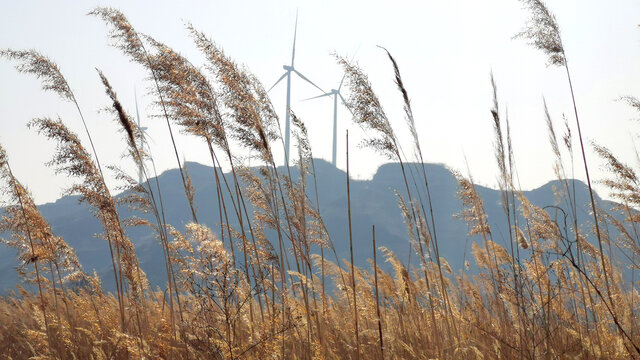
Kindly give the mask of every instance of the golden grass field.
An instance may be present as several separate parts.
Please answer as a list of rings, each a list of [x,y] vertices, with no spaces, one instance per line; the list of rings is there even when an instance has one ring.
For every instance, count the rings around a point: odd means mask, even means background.
[[[611,175],[604,182],[618,201],[623,221],[595,205],[577,107],[559,131],[546,111],[555,172],[564,186],[555,190],[558,203],[567,204],[565,222],[554,211],[533,206],[514,183],[514,161],[508,120],[503,118],[493,78],[494,102],[492,109],[495,151],[504,216],[509,226],[508,247],[497,244],[471,175],[457,174],[463,218],[476,240],[472,250],[479,272],[454,271],[440,255],[428,180],[411,106],[397,63],[388,52],[413,142],[403,149],[363,70],[345,58],[335,56],[344,69],[348,91],[347,103],[354,119],[369,135],[366,145],[401,165],[405,188],[397,189],[399,208],[407,226],[406,237],[420,260],[418,266],[408,267],[386,248],[376,246],[374,228],[370,246],[371,262],[366,268],[353,266],[353,246],[349,259],[339,259],[320,213],[320,200],[309,195],[318,182],[304,123],[292,113],[297,151],[292,157],[300,174],[296,177],[276,166],[272,149],[283,145],[279,120],[261,83],[248,70],[234,62],[204,34],[189,26],[191,37],[208,62],[201,70],[166,45],[136,31],[119,10],[98,7],[90,14],[106,22],[114,45],[148,72],[161,122],[172,132],[182,131],[207,144],[210,153],[221,212],[220,228],[211,229],[199,223],[190,177],[175,154],[192,220],[183,233],[168,223],[153,160],[141,130],[125,111],[104,73],[100,74],[114,117],[128,145],[125,160],[134,163],[143,175],[143,183],[111,166],[128,191],[121,202],[139,211],[140,217],[122,219],[110,192],[80,104],[56,64],[36,51],[1,50],[0,56],[15,63],[19,71],[39,77],[44,88],[76,106],[90,143],[83,144],[65,125],[65,119],[37,118],[27,125],[58,146],[49,165],[57,171],[79,181],[68,192],[81,195],[103,227],[97,241],[108,241],[116,292],[106,294],[96,273],[86,272],[65,240],[54,233],[29,194],[12,172],[6,152],[0,147],[0,178],[11,204],[0,222],[0,230],[10,235],[2,241],[19,252],[21,278],[31,286],[0,298],[0,359],[525,359],[640,359],[640,299],[634,282],[627,279],[613,249],[624,249],[631,272],[638,270],[640,183],[634,169],[618,161],[604,146],[592,145]],[[570,72],[556,19],[541,1],[526,0],[532,19],[518,36],[548,55],[549,65],[567,69],[567,91],[573,96]],[[167,276],[164,288],[151,289],[126,231],[131,226],[145,227],[161,242]],[[576,168],[584,168],[591,197],[589,227],[579,227],[575,189],[567,180],[575,157]],[[232,149],[240,148],[257,156],[261,171],[251,172]],[[232,170],[233,181],[221,180],[220,165]],[[616,228],[621,235],[611,239],[602,229],[605,225]],[[626,98],[630,105],[640,108],[638,100]],[[351,231],[351,206],[345,215]],[[390,264],[384,272],[379,265],[384,262]],[[348,178],[344,186],[350,199]]]

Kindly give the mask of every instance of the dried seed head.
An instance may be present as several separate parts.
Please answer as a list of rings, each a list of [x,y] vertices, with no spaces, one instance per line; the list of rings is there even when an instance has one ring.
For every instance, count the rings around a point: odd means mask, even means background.
[[[378,98],[372,88],[367,76],[357,65],[350,62],[346,59],[336,55],[339,64],[343,66],[349,91],[347,98],[346,105],[353,114],[353,121],[367,131],[371,131],[374,133],[373,137],[364,140],[362,144],[375,150],[390,159],[399,160],[400,155],[394,132]]]
[[[108,80],[105,76],[100,70],[96,69],[98,73],[105,88],[106,93],[112,101],[114,110],[118,116],[118,120],[127,134],[130,144],[135,147],[136,144],[134,132],[134,126],[125,112],[114,91]]]
[[[529,246],[529,245],[524,234],[520,228],[519,227],[515,227],[516,234],[516,238],[518,243],[523,249],[527,249]]]
[[[20,63],[15,67],[19,72],[32,74],[42,81],[42,86],[44,90],[50,90],[55,92],[66,101],[73,101],[73,94],[66,80],[57,65],[45,56],[34,50],[20,51],[6,49],[0,51],[0,57],[4,57],[9,59],[18,61]]]
[[[202,51],[208,62],[207,66],[214,75],[220,88],[220,101],[224,109],[224,113],[229,115],[230,120],[228,124],[230,135],[247,148],[258,153],[263,161],[270,163],[274,160],[271,152],[270,141],[280,139],[279,120],[263,86],[257,78],[243,67],[237,64],[223,52],[223,50],[212,41],[203,33],[196,30],[191,26],[187,26],[197,46]]]
[[[146,60],[144,46],[138,34],[123,13],[116,9],[108,7],[97,7],[87,15],[92,15],[100,18],[112,27],[110,34],[114,46],[120,49],[126,54],[132,57],[136,61],[143,64]]]
[[[520,0],[529,11],[531,16],[525,29],[519,33],[515,35],[515,38],[523,38],[527,40],[529,44],[542,51],[548,56],[548,65],[564,66],[566,62],[563,45],[560,34],[560,30],[554,15],[549,10],[543,1],[539,0]]]

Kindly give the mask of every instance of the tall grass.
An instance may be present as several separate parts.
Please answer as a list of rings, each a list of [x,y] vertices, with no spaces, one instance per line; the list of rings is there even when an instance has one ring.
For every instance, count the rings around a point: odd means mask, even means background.
[[[404,187],[397,190],[399,209],[407,226],[408,245],[421,261],[416,267],[402,262],[388,248],[376,246],[376,230],[372,225],[372,267],[358,267],[353,258],[364,240],[353,237],[348,136],[346,193],[348,233],[332,240],[321,215],[317,175],[305,124],[292,113],[299,158],[295,168],[275,166],[274,147],[284,146],[278,118],[260,81],[206,36],[188,24],[188,31],[207,62],[202,70],[161,42],[136,31],[120,11],[102,7],[91,12],[111,25],[114,45],[149,72],[152,92],[171,139],[175,127],[207,144],[217,191],[214,199],[200,199],[173,143],[191,218],[184,231],[166,221],[163,198],[153,159],[142,131],[130,119],[105,73],[97,71],[114,118],[126,141],[125,157],[144,176],[142,185],[118,167],[111,167],[126,194],[117,201],[108,188],[84,116],[58,66],[35,51],[2,50],[1,56],[18,62],[18,70],[36,75],[47,89],[76,105],[91,147],[90,153],[64,120],[44,117],[30,121],[29,126],[58,145],[49,166],[79,181],[66,192],[81,195],[103,227],[100,237],[108,242],[117,293],[104,292],[98,275],[85,273],[71,247],[53,231],[10,168],[8,155],[0,146],[0,176],[11,204],[0,222],[0,229],[10,235],[2,243],[17,249],[23,281],[37,286],[37,294],[21,288],[0,300],[0,358],[109,359],[150,358],[183,359],[342,359],[429,358],[458,359],[520,358],[527,359],[640,359],[640,301],[634,280],[629,282],[616,256],[621,252],[635,275],[640,254],[639,230],[640,182],[635,169],[620,162],[605,146],[592,145],[611,173],[603,182],[620,202],[616,215],[597,206],[591,184],[575,98],[558,24],[544,3],[532,0],[524,2],[534,16],[521,35],[549,56],[550,65],[565,66],[574,108],[577,131],[594,221],[580,228],[575,182],[566,180],[573,167],[573,140],[568,122],[561,142],[545,102],[543,107],[557,175],[563,186],[555,191],[559,203],[542,209],[531,203],[519,188],[508,113],[500,108],[496,80],[491,77],[494,99],[486,126],[493,126],[502,206],[509,233],[507,247],[497,243],[485,207],[471,175],[456,174],[463,211],[457,216],[468,223],[477,272],[452,269],[439,252],[437,215],[410,99],[395,58],[388,52],[412,142],[401,142],[364,71],[356,64],[339,57],[348,89],[347,106],[369,137],[363,143],[399,164]],[[167,278],[159,289],[150,288],[127,233],[130,226],[144,226],[160,242]],[[199,219],[194,201],[214,201],[221,215],[218,219]],[[349,260],[338,257],[333,241],[349,241]],[[132,219],[122,219],[117,209],[124,203],[137,213]],[[239,154],[252,153],[259,166],[251,167]],[[610,239],[606,226],[615,227],[621,236]],[[627,103],[640,108],[636,99],[626,96]],[[220,170],[224,165],[231,171],[229,179]],[[569,159],[562,158],[562,145],[568,150]]]

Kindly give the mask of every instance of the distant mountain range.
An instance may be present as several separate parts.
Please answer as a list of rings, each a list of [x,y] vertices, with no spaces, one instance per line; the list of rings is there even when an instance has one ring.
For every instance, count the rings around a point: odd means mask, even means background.
[[[399,163],[392,163],[381,166],[371,180],[351,180],[351,201],[355,261],[356,265],[369,267],[366,261],[372,257],[371,228],[375,223],[377,245],[390,248],[400,260],[417,265],[418,259],[414,252],[411,256],[406,226],[403,221],[394,190],[404,195],[404,184]],[[41,213],[50,223],[55,233],[61,236],[75,249],[86,272],[96,270],[103,280],[104,287],[111,292],[114,288],[108,246],[105,241],[95,238],[95,234],[100,231],[100,224],[92,215],[86,204],[78,202],[79,196],[66,196],[54,202],[40,206]],[[442,165],[426,164],[436,223],[440,255],[445,257],[454,271],[463,267],[465,257],[472,265],[471,242],[478,239],[469,238],[467,223],[453,216],[462,210],[461,201],[457,198],[458,184],[452,172]],[[315,159],[321,212],[334,243],[339,257],[346,260],[349,256],[346,181],[346,173],[323,160]],[[196,190],[195,202],[200,222],[208,225],[215,231],[219,218],[213,168],[192,162],[186,164]],[[166,278],[160,245],[147,228],[135,228],[126,230],[134,244],[142,268],[146,273],[152,285],[163,285]],[[178,170],[167,170],[159,176],[167,222],[182,231],[191,218]],[[477,185],[478,191],[484,201],[494,240],[506,247],[509,242],[505,215],[500,204],[500,191]],[[0,244],[0,293],[13,289],[19,281],[15,268],[17,264],[14,250]],[[559,186],[559,181],[552,181],[537,189],[523,193],[536,206],[556,205],[553,186]],[[576,181],[576,192],[580,220],[586,224],[590,219],[588,190],[582,182]],[[613,203],[596,198],[601,207],[609,209]],[[122,219],[133,215],[123,207],[120,211]],[[316,199],[312,185],[308,189],[310,199]],[[299,170],[293,166],[290,171],[295,179]],[[231,182],[231,174],[225,174]]]

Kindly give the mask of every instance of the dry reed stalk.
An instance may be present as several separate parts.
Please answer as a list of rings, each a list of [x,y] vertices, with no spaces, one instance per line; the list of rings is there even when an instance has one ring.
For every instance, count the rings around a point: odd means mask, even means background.
[[[250,283],[249,268],[255,273],[254,264],[248,261],[247,246],[247,236],[245,232],[243,209],[239,204],[244,202],[235,173],[235,168],[231,154],[222,118],[218,109],[216,97],[207,79],[185,59],[166,46],[146,36],[149,42],[157,49],[158,55],[151,57],[155,68],[160,89],[167,100],[167,107],[181,127],[188,133],[204,138],[207,143],[216,175],[217,192],[221,191],[220,183],[216,165],[218,161],[212,146],[212,141],[227,153],[234,177],[236,201],[225,177],[222,176],[230,195],[234,211],[240,223],[242,245],[245,264],[245,276],[248,284]],[[227,224],[228,218],[224,197],[219,195]],[[227,228],[229,239],[234,259],[233,238],[228,227]],[[254,237],[250,222],[248,222],[250,232],[253,240]],[[253,319],[252,303],[250,304],[250,315]],[[221,234],[224,241],[224,230]],[[261,259],[257,258],[258,264]],[[191,31],[196,32],[190,27]]]
[[[163,260],[166,268],[169,294],[169,303],[170,319],[173,333],[175,337],[174,303],[174,294],[178,294],[174,281],[173,266],[168,241],[166,229],[166,222],[164,219],[164,209],[162,209],[162,219],[160,213],[145,165],[145,160],[150,156],[143,151],[145,140],[142,132],[126,113],[116,94],[105,75],[98,69],[98,73],[105,88],[106,93],[110,99],[118,122],[121,126],[125,133],[128,146],[128,152],[129,156],[134,162],[146,181],[147,188],[142,191],[147,200],[142,202],[141,199],[132,199],[136,204],[144,209],[150,209],[155,217],[156,223],[155,230],[159,235],[163,252]],[[193,207],[193,192],[189,185],[188,198]],[[181,307],[179,304],[179,314],[182,319]],[[135,186],[143,186],[137,182]]]
[[[545,99],[543,97],[543,103],[545,114],[545,120],[547,124],[549,139],[555,158],[554,169],[556,176],[564,185],[564,189],[563,193],[566,194],[567,206],[570,210],[570,214],[573,221],[573,225],[576,241],[578,241],[578,228],[577,205],[577,201],[575,193],[575,180],[573,180],[570,187],[567,179],[568,177],[565,170],[555,130],[553,124]],[[590,301],[590,306],[593,307],[593,299],[591,290],[582,277],[578,277],[583,308],[585,314],[589,313],[588,309],[587,296]],[[565,118],[565,123],[566,133],[563,137],[564,144],[571,155],[572,171],[573,173],[573,153],[571,143],[571,133]],[[583,260],[583,255],[580,247],[576,247],[578,266],[582,266]],[[599,327],[596,327],[596,333],[598,340],[598,344],[601,348],[601,337]],[[587,323],[587,328],[589,328],[589,320],[587,315],[586,319]],[[594,324],[598,321],[594,319]]]
[[[600,254],[600,260],[605,280],[605,285],[611,306],[613,306],[613,299],[611,293],[609,275],[610,271],[606,268],[599,222],[597,216],[597,212],[583,140],[576,102],[572,81],[566,55],[562,41],[559,26],[554,15],[549,10],[543,1],[539,0],[521,0],[528,8],[531,13],[531,19],[528,27],[516,36],[528,39],[531,45],[544,52],[549,58],[549,64],[564,67],[566,74],[572,101],[578,136],[591,204],[596,236]],[[636,347],[636,351],[640,356],[640,348]]]
[[[359,359],[360,355],[360,343],[359,339],[358,316],[357,300],[356,293],[355,272],[353,252],[352,226],[351,221],[351,213],[350,190],[349,154],[349,142],[348,129],[346,135],[346,163],[347,169],[346,173],[347,193],[348,217],[349,238],[351,271],[351,283],[353,300],[354,318],[354,328],[356,344],[356,359]]]
[[[81,119],[86,134],[90,143],[96,164],[101,177],[104,179],[99,159],[90,133],[87,126],[84,116],[78,103],[66,79],[56,64],[45,56],[34,50],[24,51],[19,51],[6,49],[0,51],[0,56],[21,62],[15,67],[19,72],[31,74],[42,80],[42,85],[43,89],[52,91],[60,96],[63,100],[71,102],[75,105]],[[121,278],[118,278],[119,271],[114,270],[114,276],[116,276],[117,292],[121,308],[122,322],[122,326],[124,329],[124,298]],[[109,238],[110,251],[113,253],[113,246]],[[112,254],[112,262],[114,262],[114,258]]]
[[[367,77],[357,65],[352,64],[344,58],[338,57],[338,61],[343,67],[350,91],[346,104],[354,116],[353,121],[364,129],[374,132],[374,136],[363,141],[361,145],[369,147],[390,159],[397,160],[400,165],[410,208],[412,218],[417,220],[416,207],[408,181],[403,153],[389,120]],[[418,221],[414,221],[414,229],[417,241],[423,254],[423,241],[428,249],[427,239],[423,237]],[[428,289],[428,294],[431,307],[431,316],[435,324],[435,311],[431,291],[431,283],[428,277],[428,273],[425,268],[424,274]],[[451,337],[450,323],[446,321],[445,323],[449,337]]]
[[[120,49],[134,61],[146,67],[151,73],[157,92],[159,98],[160,106],[164,115],[180,173],[185,191],[188,199],[188,190],[182,167],[169,118],[168,110],[159,85],[156,70],[152,64],[151,58],[140,36],[127,19],[121,12],[115,9],[106,7],[98,7],[87,14],[101,18],[105,22],[113,27],[110,36],[114,42],[114,46]],[[190,206],[191,214],[194,221],[197,222],[197,218],[194,207]]]
[[[446,288],[440,260],[439,246],[437,237],[436,224],[431,195],[423,154],[420,143],[411,104],[408,94],[403,82],[397,62],[386,48],[381,47],[387,54],[391,62],[394,69],[395,81],[399,91],[401,92],[404,104],[405,119],[413,140],[416,155],[420,162],[427,198],[431,228],[427,223],[427,230],[432,237],[433,241],[431,243],[436,261],[440,283],[442,295],[446,304],[448,313],[448,320],[454,328],[454,334],[459,337],[453,315],[453,312]],[[423,215],[426,219],[427,215],[422,204],[422,199],[418,190]]]
[[[222,104],[230,110],[231,118],[229,125],[233,135],[243,145],[257,152],[262,160],[269,166],[269,171],[264,173],[269,184],[270,209],[279,241],[282,276],[283,300],[286,293],[286,275],[284,263],[289,260],[284,256],[283,234],[281,227],[279,209],[284,210],[284,219],[294,250],[294,254],[297,265],[301,252],[296,243],[287,205],[285,200],[280,178],[271,151],[269,140],[279,140],[277,118],[262,86],[252,75],[240,69],[231,61],[203,35],[194,31],[194,36],[199,47],[205,52],[214,73],[220,80],[222,86],[229,90],[222,93],[221,100]],[[285,321],[284,300],[283,303],[283,324]],[[296,291],[292,286],[294,296]],[[306,289],[303,293],[306,299]]]
[[[44,257],[46,254],[37,251],[35,246],[31,228],[27,218],[23,197],[26,190],[19,184],[13,175],[7,157],[5,150],[0,145],[0,169],[2,177],[8,182],[11,189],[12,197],[17,200],[24,222],[24,231],[28,240],[27,246],[30,250],[29,256],[26,260],[26,264],[33,263],[36,274],[36,279],[40,301],[40,307],[43,314],[46,337],[48,346],[52,356],[55,352],[52,342],[52,337],[48,319],[46,302],[43,293],[43,280],[41,279],[40,270],[38,265],[41,257]]]
[[[274,115],[269,105],[259,103],[264,97],[260,90],[261,86],[257,85],[254,77],[240,69],[210,40],[202,33],[195,30],[192,26],[187,25],[197,45],[207,58],[214,74],[226,90],[222,92],[221,102],[231,110],[232,116],[238,122],[238,126],[229,124],[234,135],[251,148],[257,149],[262,155],[263,160],[268,163],[272,157],[268,148],[268,140],[277,138],[272,130]],[[221,130],[218,144],[226,151],[234,178],[235,191],[238,204],[242,203],[242,209],[249,220],[244,197],[237,176],[233,157],[229,149],[224,126],[219,126]],[[248,222],[254,248],[257,248],[255,244],[255,236],[250,221]],[[260,140],[250,139],[252,131],[256,131]],[[241,210],[238,217],[243,230],[243,218]],[[262,127],[260,116],[264,118],[266,126]],[[260,264],[260,257],[256,256],[259,269],[263,267]]]
[[[313,280],[313,268],[311,264],[311,249],[312,239],[310,238],[315,229],[310,227],[307,217],[313,215],[313,207],[307,199],[307,175],[309,172],[309,166],[313,158],[311,147],[309,141],[307,129],[304,123],[291,110],[291,116],[294,127],[294,136],[296,139],[299,157],[298,163],[300,179],[296,187],[291,184],[290,188],[292,193],[288,198],[294,198],[298,204],[294,208],[297,218],[294,223],[296,229],[299,236],[299,240],[303,247],[304,252],[303,256],[307,266],[302,268],[309,273],[304,275],[311,279],[311,287],[310,290],[305,280],[304,284],[306,290],[311,292],[313,303],[313,313],[321,348],[325,346],[320,323],[320,315],[317,306],[315,283]],[[309,325],[309,356],[311,356],[311,328]],[[308,323],[311,324],[311,312],[307,304]],[[324,242],[317,242],[321,247],[324,246]]]
[[[372,243],[373,247],[374,277],[376,297],[376,309],[378,329],[381,359],[384,360],[384,346],[383,337],[381,316],[380,309],[379,290],[378,283],[378,271],[376,251],[375,224],[372,227]]]
[[[526,327],[524,323],[526,319],[525,314],[526,310],[522,297],[521,268],[519,252],[519,247],[513,245],[517,237],[513,230],[517,227],[516,204],[515,205],[513,178],[513,163],[511,141],[509,129],[508,114],[506,119],[507,129],[507,133],[506,137],[507,143],[505,146],[505,137],[503,133],[498,102],[497,87],[492,71],[490,77],[493,93],[493,107],[491,111],[495,136],[494,145],[494,151],[500,174],[500,180],[499,184],[503,208],[507,221],[509,240],[509,244],[511,259],[511,270],[515,291],[517,306],[519,312],[520,328],[519,336],[520,348],[524,350],[524,330]]]
[[[123,284],[122,276],[126,277],[130,290],[129,296],[136,308],[135,314],[142,310],[137,306],[143,297],[143,292],[146,287],[146,279],[141,273],[133,247],[129,239],[125,236],[115,204],[100,172],[90,155],[86,151],[75,134],[70,131],[60,120],[56,121],[48,118],[41,118],[30,121],[29,125],[45,136],[56,141],[58,145],[57,151],[53,159],[49,162],[50,166],[56,167],[56,171],[62,172],[74,177],[82,179],[84,183],[71,186],[67,191],[71,193],[79,193],[93,208],[96,215],[102,223],[107,239],[112,241],[118,263],[114,265],[114,270],[122,269],[124,271],[117,271],[118,280]],[[124,316],[122,311],[122,321]]]

